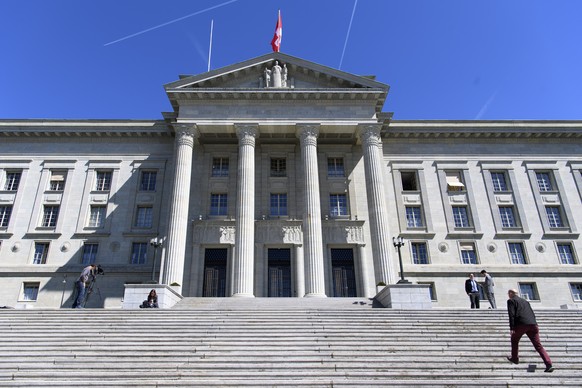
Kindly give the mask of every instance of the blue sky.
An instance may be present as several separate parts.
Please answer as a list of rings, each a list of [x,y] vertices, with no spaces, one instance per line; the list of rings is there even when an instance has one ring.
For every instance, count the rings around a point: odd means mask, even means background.
[[[198,74],[207,70],[210,24],[214,20],[211,68],[215,69],[268,53],[279,8],[283,19],[282,52],[327,66],[362,75],[376,75],[377,80],[392,86],[384,110],[394,112],[394,119],[441,119],[464,120],[483,119],[582,120],[582,0],[211,0],[154,1],[144,0],[37,0],[6,1],[0,7],[0,43],[2,47],[2,70],[0,74],[0,118],[127,119],[160,119],[162,112],[171,110],[162,85],[178,79],[178,74]]]

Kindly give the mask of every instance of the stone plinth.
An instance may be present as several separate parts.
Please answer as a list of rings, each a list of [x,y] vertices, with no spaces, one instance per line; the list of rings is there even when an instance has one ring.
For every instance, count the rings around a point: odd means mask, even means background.
[[[430,285],[408,284],[395,284],[385,286],[375,297],[376,300],[386,308],[401,309],[432,309],[432,304],[429,289]]]
[[[172,307],[183,298],[181,295],[169,286],[157,284],[125,284],[125,289],[122,309],[134,309],[139,307],[148,296],[149,292],[154,288],[158,297],[158,302],[159,308],[170,308]]]

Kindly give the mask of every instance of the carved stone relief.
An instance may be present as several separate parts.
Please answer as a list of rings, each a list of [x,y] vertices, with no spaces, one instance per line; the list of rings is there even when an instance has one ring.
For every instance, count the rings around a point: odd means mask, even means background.
[[[287,244],[302,244],[302,237],[301,226],[283,226],[281,229],[281,233],[283,238],[283,242]]]
[[[345,227],[346,238],[346,242],[352,244],[364,244],[364,235],[363,228],[360,226],[347,226],[349,227]]]
[[[234,244],[235,242],[235,227],[233,226],[221,226],[220,229],[220,239],[219,239],[221,244]]]

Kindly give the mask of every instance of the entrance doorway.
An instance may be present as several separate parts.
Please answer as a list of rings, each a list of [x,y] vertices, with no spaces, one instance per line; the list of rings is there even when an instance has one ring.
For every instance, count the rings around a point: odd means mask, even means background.
[[[355,275],[353,249],[332,249],[331,250],[332,276],[333,278],[333,297],[356,297],[357,295]]]
[[[282,249],[275,248],[271,249],[268,249],[268,297],[292,297],[291,284],[291,254],[290,249]]]
[[[204,274],[203,297],[226,297],[227,259],[228,252],[226,248],[205,248]]]

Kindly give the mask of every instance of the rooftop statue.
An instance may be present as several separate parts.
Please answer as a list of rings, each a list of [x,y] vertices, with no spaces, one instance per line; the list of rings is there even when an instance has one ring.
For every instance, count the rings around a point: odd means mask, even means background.
[[[290,83],[288,80],[288,70],[286,64],[280,65],[278,61],[275,61],[274,65],[270,69],[266,67],[264,69],[263,76],[259,80],[259,87],[264,88],[292,88],[292,79]]]

